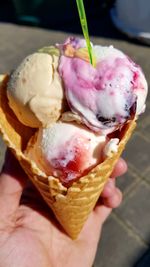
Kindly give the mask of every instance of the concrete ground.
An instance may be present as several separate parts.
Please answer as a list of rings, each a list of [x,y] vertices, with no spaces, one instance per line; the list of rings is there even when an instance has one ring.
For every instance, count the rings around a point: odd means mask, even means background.
[[[150,253],[149,249],[150,243],[150,166],[149,162],[150,156],[150,95],[147,101],[147,108],[145,113],[140,118],[138,122],[138,126],[124,153],[124,158],[127,160],[129,168],[128,173],[118,180],[118,186],[122,189],[124,196],[122,205],[112,213],[112,214],[105,224],[103,229],[102,238],[100,241],[94,265],[96,267],[150,267]],[[38,29],[1,23],[0,26],[0,73],[5,73],[10,71],[15,68],[20,61],[28,54],[43,46],[65,41],[64,40],[69,34],[62,32]],[[116,36],[115,31],[112,27],[111,35],[107,37],[106,33],[100,35],[106,37],[95,37],[90,39],[96,44],[108,45],[112,44],[126,53],[139,64],[140,64],[144,71],[149,84],[150,84],[150,48],[141,44],[136,43],[126,39],[116,31]],[[0,138],[0,168],[2,165],[4,155],[5,146]],[[99,35],[98,30],[96,35]]]

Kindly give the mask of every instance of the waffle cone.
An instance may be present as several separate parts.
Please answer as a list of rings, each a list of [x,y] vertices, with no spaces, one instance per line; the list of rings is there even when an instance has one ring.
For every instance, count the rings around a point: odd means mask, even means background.
[[[44,199],[53,211],[56,217],[65,230],[72,239],[76,239],[89,215],[96,203],[104,186],[112,172],[114,167],[133,131],[136,125],[134,120],[131,121],[122,129],[120,139],[118,152],[108,158],[102,163],[93,168],[86,176],[82,177],[76,182],[75,182],[68,188],[62,185],[59,180],[51,176],[48,176],[39,169],[37,165],[24,154],[24,151],[30,138],[34,135],[34,130],[21,124],[17,119],[9,107],[6,92],[6,88],[8,76],[4,75],[0,87],[0,131],[4,140],[20,163],[24,170],[41,194]]]

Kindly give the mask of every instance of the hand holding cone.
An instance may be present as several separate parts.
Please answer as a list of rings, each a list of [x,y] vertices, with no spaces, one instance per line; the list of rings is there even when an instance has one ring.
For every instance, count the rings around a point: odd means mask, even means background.
[[[64,101],[60,101],[60,93],[55,95],[56,98],[59,94],[59,111],[62,114],[57,113],[57,122],[62,120],[67,117],[68,123],[74,121],[83,125],[85,124],[91,132],[96,132],[95,135],[101,135],[104,131],[111,141],[111,136],[118,138],[118,143],[117,152],[111,153],[100,162],[98,162],[78,177],[72,180],[69,184],[63,183],[61,177],[57,176],[53,171],[49,173],[36,162],[33,158],[29,156],[28,152],[34,148],[38,134],[38,130],[30,125],[26,126],[19,120],[17,115],[18,109],[11,109],[9,105],[10,97],[8,99],[7,91],[9,87],[9,94],[13,94],[10,87],[11,83],[17,92],[18,88],[24,86],[24,83],[16,80],[17,70],[14,83],[10,82],[11,78],[7,75],[1,76],[0,91],[0,131],[4,140],[18,160],[26,173],[54,213],[56,217],[65,230],[72,239],[76,239],[89,215],[93,209],[113,169],[132,133],[136,125],[135,119],[140,112],[142,105],[144,105],[147,92],[146,82],[144,77],[137,66],[128,60],[124,54],[110,48],[106,51],[102,47],[103,53],[99,55],[99,51],[97,47],[92,48],[98,60],[95,70],[86,59],[84,62],[84,54],[80,55],[76,52],[81,51],[85,44],[83,40],[68,39],[64,45],[59,47],[61,54],[58,62],[55,55],[51,55],[52,59],[51,63],[57,74],[53,75],[51,81],[49,90],[54,90],[54,85],[57,86],[57,77],[59,81],[58,86]],[[125,97],[125,104],[126,110],[123,110],[124,104],[124,99],[121,94],[121,102],[116,104],[120,109],[123,115],[119,117],[117,113],[115,115],[115,108],[112,104],[114,100],[114,96],[109,97],[113,101],[108,103],[113,106],[111,112],[113,117],[108,120],[103,117],[109,109],[102,110],[102,105],[99,105],[103,98],[102,92],[106,92],[106,99],[109,91],[114,94],[116,87],[116,81],[118,81],[118,77],[121,77],[118,84]],[[34,118],[41,123],[44,117],[40,121],[39,110],[41,110],[41,102],[35,102],[32,97],[30,108],[33,108],[30,116],[34,114]],[[97,80],[97,75],[102,74],[102,71],[105,88],[98,88]],[[70,43],[76,53],[66,56],[65,51]],[[119,65],[118,64],[114,75],[110,75],[112,70],[111,66],[118,61],[118,57],[121,58]],[[130,88],[127,88],[127,84],[122,84],[125,78],[134,79],[134,84],[129,83]],[[91,97],[91,102],[96,101],[96,106],[90,104],[88,94],[84,95],[86,87]],[[49,98],[51,94],[50,105],[53,103],[54,91],[50,91]],[[125,69],[127,72],[127,77],[119,76]],[[93,114],[99,110],[99,116],[95,116],[93,121]],[[75,84],[67,77],[74,77]],[[109,76],[106,80],[106,72],[109,68]],[[137,93],[132,98],[131,90]],[[70,107],[65,102],[64,92]],[[112,65],[108,64],[111,57]],[[28,79],[27,71],[24,78]],[[103,86],[102,80],[98,86]],[[143,88],[144,96],[140,92]],[[46,127],[53,127],[52,123]],[[76,79],[76,70],[77,70],[78,79]],[[22,82],[22,73],[19,76]],[[31,87],[34,91],[34,82]],[[30,97],[30,88],[27,89]],[[139,102],[136,100],[142,95]],[[48,81],[45,85],[49,85],[49,75]],[[85,72],[83,72],[81,67],[84,67]],[[131,76],[133,69],[135,74]],[[91,76],[88,76],[89,71],[91,72]],[[111,82],[113,88],[109,87]],[[135,100],[137,104],[137,109],[135,106]],[[35,110],[38,109],[38,116]],[[109,84],[105,81],[109,79]],[[49,102],[44,100],[44,104]],[[55,65],[59,62],[59,66]],[[107,68],[103,67],[107,64]],[[45,128],[45,120],[43,126]],[[50,62],[50,57],[47,62]],[[63,91],[61,86],[64,86]],[[61,116],[65,114],[70,115]]]
[[[53,211],[58,220],[65,230],[70,236],[71,238],[76,239],[90,213],[94,207],[99,197],[101,192],[125,146],[130,137],[130,136],[136,125],[135,121],[130,122],[126,127],[119,145],[118,153],[112,157],[107,159],[91,171],[87,176],[80,178],[80,180],[76,182],[69,188],[63,187],[57,178],[49,176],[48,177],[30,160],[24,155],[24,149],[33,132],[30,128],[22,125],[17,119],[9,107],[6,95],[6,88],[8,77],[5,75],[0,87],[0,129],[3,139],[16,157],[31,180],[40,192],[44,199]]]

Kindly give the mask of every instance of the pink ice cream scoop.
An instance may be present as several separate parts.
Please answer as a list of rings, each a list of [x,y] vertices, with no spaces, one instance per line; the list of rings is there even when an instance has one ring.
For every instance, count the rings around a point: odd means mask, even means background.
[[[145,108],[145,102],[148,88],[147,83],[141,68],[122,52],[112,47],[93,46],[92,51],[95,62],[95,66],[92,66],[85,57],[85,41],[80,39],[73,38],[69,38],[63,46],[61,46],[62,51],[62,55],[60,59],[59,70],[60,75],[64,83],[66,97],[69,105],[72,112],[78,114],[86,125],[93,130],[100,133],[106,134],[110,133],[119,128],[127,121],[135,116],[143,112]],[[69,48],[69,53],[66,53],[68,46]]]
[[[73,181],[87,173],[90,169],[102,161],[103,148],[106,142],[106,137],[98,135],[93,133],[86,127],[80,126],[74,123],[56,122],[52,127],[48,128],[40,128],[37,137],[35,144],[30,148],[30,146],[27,153],[29,157],[36,162],[39,167],[48,175],[52,175],[59,178],[63,184],[67,184]]]

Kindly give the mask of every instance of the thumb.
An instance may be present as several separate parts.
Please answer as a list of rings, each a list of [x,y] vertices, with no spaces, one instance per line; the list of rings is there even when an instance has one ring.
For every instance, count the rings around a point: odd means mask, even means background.
[[[22,169],[20,165],[13,155],[8,149],[6,152],[4,164],[0,175],[0,198],[1,216],[5,216],[11,214],[16,211],[16,210],[19,205],[21,195],[24,188],[26,184],[27,179],[28,179],[26,175]]]

